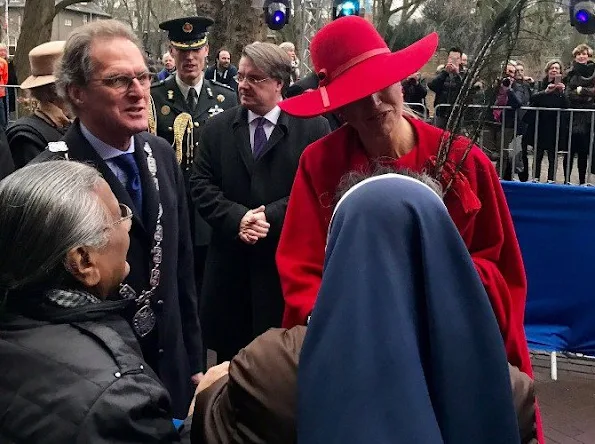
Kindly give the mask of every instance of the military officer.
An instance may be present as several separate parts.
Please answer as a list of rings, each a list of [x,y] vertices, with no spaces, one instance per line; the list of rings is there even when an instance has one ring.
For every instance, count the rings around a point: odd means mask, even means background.
[[[187,183],[194,156],[198,149],[199,133],[202,125],[211,117],[237,105],[237,96],[234,90],[227,85],[204,78],[204,71],[209,48],[207,40],[207,28],[215,22],[208,17],[187,17],[170,20],[162,23],[158,27],[168,32],[170,43],[170,52],[175,61],[176,73],[167,79],[156,83],[151,87],[152,109],[149,119],[149,130],[170,142],[175,150],[177,159],[181,166]],[[206,250],[210,241],[211,227],[190,207],[194,246],[197,290],[200,295]],[[192,206],[190,198],[188,203]]]

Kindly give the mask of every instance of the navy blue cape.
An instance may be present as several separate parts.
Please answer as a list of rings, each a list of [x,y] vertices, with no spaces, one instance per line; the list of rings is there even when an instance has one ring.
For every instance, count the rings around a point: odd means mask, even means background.
[[[408,177],[392,174],[369,179],[353,187],[338,204],[330,227],[322,282],[301,355],[298,374],[298,443],[303,444],[396,444],[448,443],[453,444],[513,444],[519,442],[518,426],[514,409],[504,346],[489,300],[467,250],[441,199],[428,186]]]

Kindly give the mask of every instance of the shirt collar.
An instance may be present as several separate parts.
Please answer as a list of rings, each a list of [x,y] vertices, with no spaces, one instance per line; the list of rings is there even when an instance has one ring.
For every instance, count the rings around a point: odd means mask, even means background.
[[[274,125],[276,125],[280,115],[281,111],[280,107],[277,105],[263,116],[257,114],[250,110],[248,110],[248,123],[252,123],[257,118],[263,117],[269,122]]]
[[[135,149],[134,142],[134,137],[131,137],[130,147],[125,151],[118,149],[107,144],[99,139],[90,132],[81,121],[80,125],[81,131],[84,137],[88,140],[91,145],[103,160],[107,160],[112,159],[126,153],[134,153]]]
[[[185,84],[179,77],[179,75],[176,71],[175,80],[177,85],[185,99],[187,99],[189,91],[192,86]],[[200,92],[202,88],[204,80],[204,76],[201,75],[201,79],[200,80],[193,88],[195,88],[197,92],[197,95],[200,96]]]

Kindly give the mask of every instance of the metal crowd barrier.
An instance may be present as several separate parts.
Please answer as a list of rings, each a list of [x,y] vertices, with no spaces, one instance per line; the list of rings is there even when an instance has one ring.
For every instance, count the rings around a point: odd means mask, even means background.
[[[20,85],[12,85],[9,84],[5,85],[0,85],[0,87],[4,87],[6,91],[5,102],[5,110],[7,114],[7,123],[9,124],[13,122],[26,113],[24,111],[24,106],[21,100],[24,98],[24,91],[20,89]],[[10,102],[14,102],[14,107],[10,107]],[[10,95],[14,96],[14,100],[9,99]]]
[[[554,181],[556,181],[558,166],[558,159],[560,155],[566,156],[567,164],[564,173],[564,182],[570,181],[571,167],[570,158],[575,154],[572,150],[573,121],[576,113],[590,113],[589,145],[587,161],[586,180],[587,185],[592,174],[591,167],[593,160],[594,131],[595,127],[595,109],[554,108],[534,107],[521,107],[513,110],[511,106],[491,106],[483,121],[489,124],[492,129],[499,128],[499,148],[497,166],[500,177],[504,176],[504,169],[509,161],[508,165],[512,170],[512,174],[514,178],[517,157],[514,153],[516,138],[523,135],[519,123],[519,112],[535,112],[535,125],[533,137],[533,143],[529,145],[533,148],[533,160],[530,180],[536,181],[536,170],[540,125],[539,127],[540,113],[547,112],[556,112],[556,135],[554,153]],[[514,111],[514,123],[512,127],[506,127],[507,112],[502,112],[501,122],[492,120],[492,112],[497,109]],[[566,144],[560,147],[560,139],[561,133],[562,116],[569,114]],[[476,143],[485,151],[491,152],[485,145],[484,140],[486,129],[485,124]],[[467,105],[467,108],[482,110],[489,108],[484,105]],[[463,118],[462,129],[470,122],[474,126],[477,122]],[[434,113],[441,108],[450,108],[454,105],[436,105]],[[506,136],[513,136],[507,145]]]
[[[429,118],[429,111],[425,104],[419,103],[405,103],[405,105],[423,119],[427,121]]]

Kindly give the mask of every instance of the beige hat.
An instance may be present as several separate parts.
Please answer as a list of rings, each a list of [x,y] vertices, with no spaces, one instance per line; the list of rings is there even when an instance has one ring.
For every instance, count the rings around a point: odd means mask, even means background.
[[[31,74],[21,85],[21,89],[28,89],[54,83],[56,79],[54,75],[54,68],[56,64],[62,56],[64,51],[65,41],[52,41],[40,45],[32,49],[29,53],[29,57]]]

